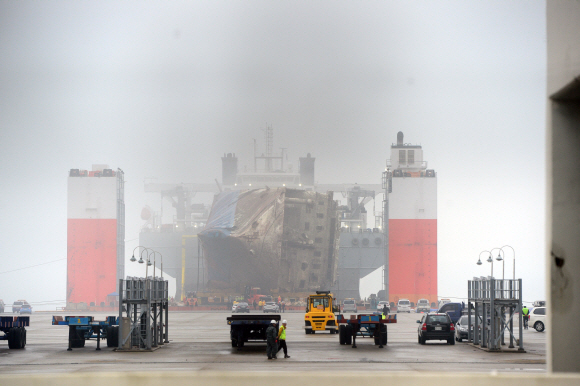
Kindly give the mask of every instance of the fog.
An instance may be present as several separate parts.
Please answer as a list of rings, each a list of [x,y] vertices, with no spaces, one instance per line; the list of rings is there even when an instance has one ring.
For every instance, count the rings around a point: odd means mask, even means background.
[[[141,207],[159,198],[143,193],[144,178],[156,178],[157,182],[210,182],[221,179],[221,156],[228,151],[238,154],[240,167],[251,165],[253,138],[261,143],[267,123],[274,127],[274,149],[286,147],[289,161],[298,166],[297,158],[309,152],[316,157],[316,180],[320,183],[379,183],[397,131],[405,132],[405,142],[423,145],[424,157],[438,173],[438,291],[440,297],[466,297],[467,280],[490,272],[489,264],[475,265],[481,251],[509,244],[516,250],[516,276],[524,279],[524,301],[545,299],[545,84],[546,62],[545,3],[540,1],[371,1],[357,2],[335,1],[178,1],[168,2],[60,1],[56,2],[0,1],[0,298],[9,304],[22,297],[34,305],[64,303],[66,294],[67,176],[70,168],[90,169],[91,164],[103,163],[125,171],[126,231],[127,259],[138,241]],[[506,250],[506,277],[511,278],[512,253]],[[496,277],[502,265],[495,264]]]

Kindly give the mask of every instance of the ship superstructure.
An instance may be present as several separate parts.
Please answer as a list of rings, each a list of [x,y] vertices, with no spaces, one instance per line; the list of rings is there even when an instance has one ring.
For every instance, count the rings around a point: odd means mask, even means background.
[[[397,142],[391,146],[391,156],[386,177],[387,210],[385,214],[388,219],[388,293],[389,301],[396,304],[399,299],[407,299],[415,303],[422,298],[427,299],[432,303],[437,303],[437,177],[435,171],[429,168],[423,157],[423,150],[421,146],[404,143],[404,134],[400,131],[397,135]]]
[[[91,171],[79,169],[70,169],[68,180],[67,234],[67,308],[74,309],[79,308],[112,306],[107,301],[107,296],[116,293],[118,280],[124,277],[124,245],[125,225],[124,174],[119,168],[115,171],[104,165],[93,165]]]

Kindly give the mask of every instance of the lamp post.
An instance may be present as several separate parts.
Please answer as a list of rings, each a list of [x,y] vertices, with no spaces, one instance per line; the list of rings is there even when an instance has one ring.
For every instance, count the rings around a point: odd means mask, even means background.
[[[142,249],[139,255],[140,259],[139,258],[138,263],[142,264],[145,262],[142,257],[143,252],[145,251],[151,251],[156,252],[149,248],[142,246],[138,246],[136,247],[135,247],[132,253],[132,257],[130,259],[131,262],[133,262],[137,261],[137,260],[134,255],[135,250],[138,248],[142,248]],[[148,273],[148,266],[152,265],[149,258],[149,252],[147,254],[146,277],[147,279]]]
[[[153,251],[149,248],[142,247],[143,249],[140,254],[140,258],[138,262],[141,264],[142,264],[145,262],[142,257],[143,252],[146,251]],[[149,257],[149,252],[147,252],[147,256],[146,273],[146,278],[145,276],[146,280],[148,276],[148,266],[152,265],[151,264]]]
[[[498,253],[498,257],[495,259],[498,261],[502,261],[502,280],[505,279],[505,260],[501,255],[499,251]],[[494,248],[490,251],[497,249],[502,252],[504,251],[500,248]]]
[[[505,245],[501,247],[501,248],[503,252],[503,248],[508,247],[512,249],[513,253],[513,279],[514,281],[516,277],[515,274],[515,252],[514,248],[508,245]],[[505,257],[505,253],[504,251],[504,255]]]
[[[149,254],[148,255],[149,258],[150,254],[153,254],[154,256],[153,269],[153,277],[155,278],[156,259],[156,254],[159,254],[161,259],[161,278],[163,278],[163,270],[162,266],[163,266],[162,254],[160,252],[150,249],[151,253]],[[150,260],[148,257],[149,262],[150,262]]]
[[[493,279],[493,259],[490,251],[485,250],[481,252],[480,253],[479,258],[477,264],[478,265],[482,265],[481,258],[481,254],[486,252],[489,253],[489,258],[488,256],[487,262],[490,262],[491,264],[491,276]]]

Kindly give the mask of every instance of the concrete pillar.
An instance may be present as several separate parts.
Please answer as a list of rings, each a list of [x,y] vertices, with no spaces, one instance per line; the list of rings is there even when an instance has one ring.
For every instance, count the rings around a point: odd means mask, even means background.
[[[578,352],[580,345],[580,334],[566,332],[577,331],[580,315],[580,54],[580,1],[551,0],[546,3],[547,49],[547,131],[546,135],[547,149],[547,245],[546,262],[547,302],[547,336],[548,370],[556,372],[573,372],[580,373],[580,363]]]
[[[551,240],[548,244],[550,248],[547,264],[549,290],[548,294],[547,331],[549,335],[549,366],[553,371],[580,372],[580,361],[578,355],[580,344],[580,334],[568,334],[563,331],[577,331],[580,318],[580,116],[580,99],[575,101],[565,100],[555,100],[551,102],[551,168],[551,201],[549,205],[551,212],[548,223]],[[580,98],[580,80],[577,85]]]

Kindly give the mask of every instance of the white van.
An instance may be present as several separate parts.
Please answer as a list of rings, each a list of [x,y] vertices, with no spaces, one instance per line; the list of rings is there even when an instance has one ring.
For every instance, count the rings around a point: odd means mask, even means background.
[[[356,303],[354,298],[348,298],[343,301],[343,308],[342,312],[357,312],[357,308]]]
[[[406,312],[410,313],[411,311],[411,304],[409,300],[407,299],[401,299],[398,301],[397,308],[397,313],[402,312]]]
[[[422,312],[429,312],[431,308],[430,305],[429,300],[425,299],[419,299],[416,306],[416,311],[417,313]]]
[[[534,328],[538,332],[545,332],[546,307],[534,307],[529,314],[530,318],[528,324],[529,326]]]

